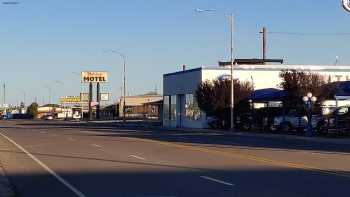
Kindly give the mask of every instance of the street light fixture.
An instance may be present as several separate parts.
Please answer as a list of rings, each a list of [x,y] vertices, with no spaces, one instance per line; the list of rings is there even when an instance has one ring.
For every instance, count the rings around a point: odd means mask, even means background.
[[[211,9],[202,9],[198,8],[196,9],[195,10],[195,11],[200,13],[203,12],[214,12],[217,10]]]
[[[63,85],[63,82],[59,81],[60,80],[56,80],[54,81],[48,85],[43,86],[47,89],[48,89],[48,94],[49,92],[48,99],[49,112],[52,113],[51,107],[53,103],[52,102],[52,96],[53,98],[52,91],[52,85],[54,84],[59,85]]]
[[[302,98],[303,101],[307,109],[307,116],[308,124],[307,131],[306,135],[308,136],[312,136],[313,135],[312,126],[312,108],[313,104],[315,104],[317,100],[317,97],[313,96],[311,92],[308,92],[307,95]]]
[[[350,12],[350,0],[342,0],[342,5],[345,10],[349,12]]]
[[[234,45],[233,41],[234,23],[234,16],[232,13],[228,15],[230,24],[230,59],[231,65],[230,70],[231,74],[230,78],[231,84],[231,92],[230,111],[230,127],[231,131],[233,131],[235,130],[234,123],[234,79],[233,75],[234,59],[233,55]],[[195,11],[199,13],[208,12],[215,12],[215,10],[211,9],[195,9]]]

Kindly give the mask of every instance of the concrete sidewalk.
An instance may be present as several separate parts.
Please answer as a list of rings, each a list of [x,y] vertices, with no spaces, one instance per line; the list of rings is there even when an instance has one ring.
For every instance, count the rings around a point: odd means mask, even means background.
[[[237,131],[233,132],[225,130],[207,129],[203,129],[181,128],[167,128],[152,126],[148,126],[142,125],[141,127],[145,129],[155,129],[167,131],[177,131],[188,132],[209,133],[214,133],[226,135],[240,136],[247,137],[257,137],[261,138],[278,139],[292,139],[299,140],[322,143],[332,143],[337,144],[350,145],[350,138],[348,137],[343,137],[333,138],[318,136],[309,137],[298,135],[286,134],[266,133],[254,131]]]
[[[279,134],[269,133],[249,132],[250,131],[245,132],[239,131],[233,132],[220,130],[206,129],[188,129],[185,128],[181,129],[170,129],[173,130],[185,131],[194,132],[200,132],[217,133],[231,135],[235,136],[254,137],[266,138],[273,139],[293,139],[307,141],[323,143],[332,143],[337,144],[350,145],[350,138],[344,137],[335,138],[331,138],[316,136],[310,137],[302,136],[287,134]]]
[[[233,132],[225,130],[207,129],[203,129],[181,128],[164,128],[159,126],[155,126],[150,124],[146,124],[141,121],[135,121],[127,123],[127,125],[123,125],[120,121],[107,121],[109,122],[101,121],[90,121],[88,122],[81,122],[79,123],[92,124],[96,124],[101,125],[111,123],[115,126],[125,128],[154,130],[169,131],[189,132],[206,133],[214,133],[226,135],[240,136],[249,137],[254,137],[274,139],[289,139],[302,140],[306,142],[330,143],[337,144],[350,145],[350,138],[348,137],[328,138],[319,136],[309,137],[297,135],[285,134],[281,134],[257,132],[247,131],[245,132],[241,131],[237,131]]]
[[[4,169],[1,162],[0,163],[0,197],[15,197],[15,194],[9,181],[7,177],[6,176]]]

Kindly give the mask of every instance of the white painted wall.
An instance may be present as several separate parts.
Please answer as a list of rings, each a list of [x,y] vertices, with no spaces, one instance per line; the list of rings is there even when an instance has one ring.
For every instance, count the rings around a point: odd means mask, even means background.
[[[163,95],[170,95],[185,94],[189,94],[193,92],[198,86],[201,82],[202,81],[201,76],[201,71],[203,71],[199,68],[200,69],[189,70],[184,72],[180,72],[169,75],[164,75],[163,80]]]
[[[242,82],[248,81],[251,82],[253,77],[254,88],[256,89],[273,88],[278,88],[278,85],[281,81],[279,77],[279,72],[281,71],[261,71],[241,70],[234,70],[234,75],[233,73],[234,78],[239,80]],[[202,77],[203,81],[210,80],[210,81],[215,80],[222,76],[223,75],[230,75],[230,70],[228,69],[222,69],[218,70],[212,69],[204,69],[203,72]]]
[[[198,86],[202,80],[202,69],[197,69],[185,71],[163,76],[163,95],[166,96],[177,95],[177,105],[176,109],[177,115],[175,121],[167,120],[163,120],[163,127],[179,127],[198,128],[202,128],[202,121],[195,121],[187,120],[185,114],[185,94],[194,94]],[[180,120],[181,117],[181,122]]]
[[[252,82],[253,77],[254,88],[256,89],[275,88],[279,88],[279,85],[281,82],[279,75],[282,70],[289,69],[294,69],[302,71],[316,73],[324,76],[326,80],[331,79],[331,82],[340,81],[345,81],[350,80],[350,66],[324,66],[302,65],[240,65],[235,68],[233,76],[241,81],[247,81]],[[230,75],[230,67],[222,68],[215,67],[213,68],[204,68],[202,76],[203,81],[210,80],[214,80],[223,75]]]

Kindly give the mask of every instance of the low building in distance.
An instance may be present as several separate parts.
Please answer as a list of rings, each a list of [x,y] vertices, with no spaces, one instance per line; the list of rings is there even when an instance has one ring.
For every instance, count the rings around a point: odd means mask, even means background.
[[[161,118],[163,101],[162,103],[163,98],[162,95],[160,95],[154,92],[151,92],[144,95],[130,96],[126,96],[125,99],[125,117],[129,119],[159,119]],[[124,99],[122,96],[117,104],[119,117],[121,118],[123,117],[123,113]]]

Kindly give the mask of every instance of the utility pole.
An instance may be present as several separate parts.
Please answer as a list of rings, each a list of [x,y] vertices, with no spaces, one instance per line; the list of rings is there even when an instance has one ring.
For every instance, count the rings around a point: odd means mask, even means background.
[[[49,87],[49,96],[48,100],[49,98],[49,103],[47,104],[51,104],[51,93],[52,95],[51,87]]]
[[[125,117],[126,109],[126,105],[125,107],[126,101],[125,102],[126,96],[126,57],[125,55],[121,56],[123,57],[123,122],[125,125],[126,119],[126,115]]]
[[[26,99],[26,93],[27,92],[23,91],[23,103],[25,107]]]
[[[6,85],[4,81],[3,86],[3,104],[4,114],[6,114],[6,105],[5,107],[6,103]]]
[[[267,58],[267,28],[265,27],[262,28],[264,29],[260,32],[262,35],[262,56],[263,60],[266,60]]]
[[[49,101],[48,105],[49,107],[49,111],[50,115],[52,115],[52,111],[51,102],[51,96],[52,92],[51,87],[48,87],[49,91],[49,99],[48,97]]]

